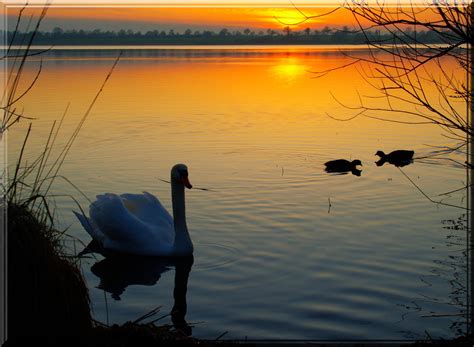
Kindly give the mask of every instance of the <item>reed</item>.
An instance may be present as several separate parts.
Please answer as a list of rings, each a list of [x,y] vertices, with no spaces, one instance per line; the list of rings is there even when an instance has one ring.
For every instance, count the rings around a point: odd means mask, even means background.
[[[52,124],[43,146],[35,156],[29,153],[31,149],[30,141],[33,131],[33,118],[17,112],[17,103],[33,89],[40,76],[42,63],[33,79],[23,91],[19,90],[21,76],[29,57],[44,53],[33,51],[32,46],[36,32],[47,11],[46,7],[38,17],[29,36],[24,35],[24,49],[14,51],[11,43],[3,60],[8,60],[9,66],[8,94],[4,95],[3,118],[0,124],[0,135],[3,140],[7,130],[21,122],[29,121],[16,161],[3,172],[2,206],[7,214],[7,257],[8,339],[5,346],[29,344],[36,345],[40,341],[46,345],[126,346],[166,344],[207,346],[218,344],[224,346],[236,344],[226,341],[211,340],[207,341],[193,338],[171,325],[156,326],[155,321],[142,323],[160,310],[156,309],[132,322],[121,325],[108,326],[94,320],[91,315],[89,293],[80,269],[79,258],[68,254],[65,244],[65,240],[77,241],[64,230],[59,230],[56,226],[54,198],[59,195],[51,193],[55,180],[64,180],[74,188],[77,193],[88,199],[70,180],[60,174],[60,170],[78,135],[120,59],[120,54],[111,67],[98,91],[63,147],[58,147],[57,140],[62,135],[62,126],[69,109],[68,105],[59,121]],[[24,7],[17,18],[16,32],[23,17]],[[63,194],[73,200],[82,212],[82,208],[74,196]]]
[[[2,207],[7,216],[6,230],[7,258],[7,312],[8,328],[7,335],[9,343],[30,336],[57,336],[76,335],[88,331],[92,328],[88,291],[77,262],[65,253],[63,238],[65,232],[55,229],[54,206],[49,190],[55,179],[59,178],[59,170],[73,141],[73,135],[66,146],[54,157],[53,149],[66,113],[59,124],[54,122],[45,143],[38,156],[28,162],[29,141],[32,131],[32,122],[28,127],[21,147],[14,165],[5,168],[2,174]],[[28,23],[33,29],[23,43],[21,49],[14,50],[11,43],[2,59],[4,64],[8,64],[8,76],[6,92],[3,96],[2,109],[4,114],[0,126],[0,135],[5,142],[5,133],[18,123],[34,119],[17,111],[18,104],[34,87],[41,73],[42,67],[41,61],[38,70],[25,89],[20,90],[22,76],[29,57],[36,54],[32,48],[36,32],[47,11],[46,6],[34,21],[31,17]],[[17,31],[23,18],[24,8],[19,12],[16,25]]]
[[[18,103],[33,89],[41,74],[42,61],[33,79],[20,91],[20,83],[29,57],[39,54],[32,49],[35,35],[47,11],[46,6],[36,19],[29,18],[27,28],[34,28],[25,38],[20,49],[13,49],[11,42],[2,60],[8,64],[8,80],[2,108],[4,113],[0,126],[0,135],[5,142],[5,133],[20,122],[30,121],[16,159],[13,165],[4,169],[2,191],[2,206],[7,215],[6,232],[7,256],[7,291],[8,307],[7,311],[8,327],[7,335],[10,342],[34,336],[50,337],[88,335],[93,327],[89,304],[88,290],[82,275],[77,258],[69,256],[64,243],[72,238],[66,231],[56,228],[54,199],[57,195],[50,193],[55,180],[63,179],[76,188],[68,179],[60,175],[60,170],[73,144],[114,69],[118,61],[118,56],[100,88],[64,146],[58,147],[57,143],[69,106],[65,110],[59,122],[53,122],[43,147],[36,156],[28,152],[33,149],[38,153],[30,144],[33,126],[33,118],[17,111]],[[18,30],[26,7],[19,11],[15,32]],[[68,197],[77,202],[73,196]]]

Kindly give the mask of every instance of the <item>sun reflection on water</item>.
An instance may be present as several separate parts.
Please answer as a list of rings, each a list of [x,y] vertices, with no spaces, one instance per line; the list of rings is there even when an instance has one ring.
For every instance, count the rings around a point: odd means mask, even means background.
[[[300,78],[304,74],[308,73],[308,68],[297,59],[293,58],[289,58],[283,60],[277,64],[271,67],[272,73],[278,78],[283,80],[287,82],[293,82]]]

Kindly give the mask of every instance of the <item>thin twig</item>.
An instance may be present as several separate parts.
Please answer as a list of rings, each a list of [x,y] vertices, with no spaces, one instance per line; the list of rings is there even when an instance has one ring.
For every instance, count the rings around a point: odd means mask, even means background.
[[[203,188],[197,187],[193,185],[193,188],[191,189],[195,189],[205,191],[217,192],[216,190],[207,188]],[[171,184],[171,182],[160,178],[157,179],[159,180],[166,183]]]
[[[465,210],[468,208],[465,206],[461,206],[450,204],[444,203],[440,201],[436,201],[430,198],[414,181],[399,167],[397,167],[402,174],[417,188],[417,190],[431,202],[436,204],[441,205],[458,208]],[[468,209],[471,210],[472,212],[472,209]]]
[[[218,336],[214,341],[218,341],[220,339],[228,333],[228,331],[225,331],[225,332]]]
[[[157,307],[145,314],[133,321],[132,324],[137,324],[145,319],[146,319],[158,313],[162,307],[163,306],[159,306]]]

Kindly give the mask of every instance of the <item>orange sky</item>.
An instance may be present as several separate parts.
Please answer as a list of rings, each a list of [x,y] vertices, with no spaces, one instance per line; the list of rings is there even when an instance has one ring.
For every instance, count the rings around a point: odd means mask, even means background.
[[[291,8],[118,8],[54,8],[50,8],[42,25],[42,30],[50,30],[56,26],[68,29],[109,29],[113,30],[126,29],[138,30],[171,29],[182,31],[189,27],[194,30],[212,29],[217,30],[225,27],[239,29],[249,28],[257,30],[262,29],[269,29],[280,30],[286,25],[282,23],[294,24],[301,21],[305,18],[297,9]],[[353,26],[353,20],[348,10],[342,9],[324,17],[307,21],[299,25],[294,26],[294,31],[308,27],[316,29],[326,26],[333,27],[346,25]],[[308,16],[325,13],[331,10],[327,8],[305,8],[301,10]],[[14,15],[18,9],[8,8],[10,27],[14,22]],[[35,11],[29,8],[30,12]]]
[[[287,25],[303,22],[305,16],[318,16],[334,10],[334,8],[312,7],[303,7],[299,9],[292,7],[281,8],[257,7],[236,7],[232,8],[220,7],[180,7],[106,7],[55,7],[51,6],[48,10],[46,18],[41,25],[40,30],[50,31],[55,27],[60,27],[64,29],[76,29],[91,30],[96,29],[117,31],[121,29],[138,31],[159,30],[168,30],[172,29],[178,32],[183,32],[187,29],[196,30],[212,30],[217,31],[223,28],[242,30],[248,28],[258,31],[268,29],[281,30]],[[346,8],[339,8],[338,10],[327,15],[305,21],[301,24],[292,26],[292,30],[303,30],[304,28],[321,29],[327,26],[332,28],[346,26],[353,28],[356,24],[351,11]],[[19,7],[7,7],[9,30],[13,29]],[[433,17],[434,9],[417,8],[417,19],[424,19]],[[31,14],[38,14],[40,9],[29,7],[24,12],[24,18],[23,22],[27,23]],[[411,14],[411,9],[405,8],[404,10]],[[398,13],[396,9],[392,9],[392,13]]]
[[[293,23],[301,21],[304,17],[298,10],[290,8],[183,8],[129,8],[125,9],[121,8],[97,9],[77,9],[50,9],[49,17],[76,18],[88,18],[95,17],[99,19],[109,21],[120,20],[150,22],[169,22],[185,24],[190,23],[198,23],[202,25],[210,24],[220,26],[247,26],[249,25],[259,27],[279,26],[279,23],[274,19],[277,17],[281,20]],[[328,9],[306,9],[303,11],[309,15],[322,13]],[[340,19],[334,16],[327,18],[326,22]]]

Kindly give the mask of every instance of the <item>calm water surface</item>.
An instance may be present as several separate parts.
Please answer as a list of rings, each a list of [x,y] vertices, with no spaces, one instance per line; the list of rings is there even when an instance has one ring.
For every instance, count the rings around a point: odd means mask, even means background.
[[[418,158],[436,153],[437,147],[450,143],[436,126],[417,126],[389,123],[361,117],[344,123],[327,117],[347,118],[355,114],[334,100],[353,105],[359,101],[357,91],[364,96],[372,93],[353,66],[314,80],[312,72],[347,64],[350,49],[297,47],[225,49],[127,49],[87,120],[61,171],[91,199],[102,192],[139,193],[145,190],[157,195],[167,208],[171,209],[170,187],[160,179],[168,179],[171,166],[179,162],[188,164],[191,183],[213,191],[187,190],[188,225],[196,248],[187,288],[187,322],[194,323],[193,336],[214,338],[228,331],[224,338],[331,339],[403,339],[424,338],[426,330],[432,337],[455,337],[461,308],[456,300],[464,300],[462,292],[456,294],[457,283],[463,283],[462,255],[465,232],[451,228],[451,221],[460,218],[464,210],[430,203],[396,166],[375,167],[376,150],[414,149]],[[57,146],[63,145],[93,99],[118,53],[117,49],[55,49],[43,56],[42,72],[35,88],[22,100],[25,115],[35,116],[29,156],[41,147],[54,120],[59,120],[70,103]],[[162,304],[160,315],[169,313],[174,304],[175,266],[158,263],[97,264],[103,257],[85,259],[81,266],[90,289],[94,315],[98,320],[112,324],[132,320]],[[462,186],[466,173],[448,160],[418,160],[401,170],[432,198],[464,207],[464,192],[438,196]],[[56,199],[58,218],[71,234],[86,243],[91,240],[70,211],[77,208],[71,198],[60,196]],[[328,175],[323,170],[323,162],[337,158],[360,159],[363,163],[362,175]],[[9,132],[10,159],[13,163],[26,127],[26,122]],[[86,208],[89,202],[64,181],[56,181],[54,194],[71,194]],[[23,83],[25,87],[39,68],[38,57],[28,62]],[[449,158],[465,161],[454,154]],[[83,246],[76,242],[76,253]],[[170,322],[169,316],[159,322]],[[357,49],[353,54],[366,54]]]

